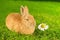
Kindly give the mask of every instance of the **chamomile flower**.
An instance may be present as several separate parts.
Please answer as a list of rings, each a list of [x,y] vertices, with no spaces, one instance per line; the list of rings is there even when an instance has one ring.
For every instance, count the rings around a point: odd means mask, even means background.
[[[47,29],[48,29],[48,25],[44,24],[46,23],[41,23],[43,24],[38,25],[38,29],[43,31]]]

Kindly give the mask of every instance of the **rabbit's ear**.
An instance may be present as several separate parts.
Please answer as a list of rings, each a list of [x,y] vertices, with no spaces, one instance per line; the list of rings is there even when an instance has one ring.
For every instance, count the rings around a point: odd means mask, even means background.
[[[28,7],[26,5],[24,9],[25,10],[25,14],[26,14],[30,13],[28,11]]]
[[[21,15],[24,13],[24,7],[22,5],[20,9]]]
[[[28,10],[27,6],[23,7],[22,5],[20,9],[21,11],[21,15],[23,16],[27,16],[28,14]]]

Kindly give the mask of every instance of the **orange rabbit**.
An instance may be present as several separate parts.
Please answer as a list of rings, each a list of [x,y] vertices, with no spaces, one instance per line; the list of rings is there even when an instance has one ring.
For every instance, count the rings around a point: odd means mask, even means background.
[[[20,9],[21,11],[21,15],[18,13],[11,13],[7,16],[6,21],[6,25],[9,30],[17,32],[23,34],[32,34],[34,32],[36,23],[33,16],[29,14],[27,6],[23,7],[22,5]]]

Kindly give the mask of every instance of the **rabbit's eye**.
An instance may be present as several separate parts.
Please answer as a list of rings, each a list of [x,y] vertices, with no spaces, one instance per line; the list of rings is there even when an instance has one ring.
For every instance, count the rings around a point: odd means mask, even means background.
[[[25,19],[28,21],[29,21],[29,19]]]

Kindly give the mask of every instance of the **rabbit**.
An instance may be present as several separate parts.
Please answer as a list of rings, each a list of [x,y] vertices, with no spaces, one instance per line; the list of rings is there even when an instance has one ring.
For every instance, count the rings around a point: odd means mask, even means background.
[[[20,11],[21,14],[17,13],[10,13],[6,18],[6,25],[9,30],[14,31],[18,33],[25,34],[33,34],[35,30],[36,22],[33,16],[29,14],[28,7],[26,5],[25,7],[21,6]]]

